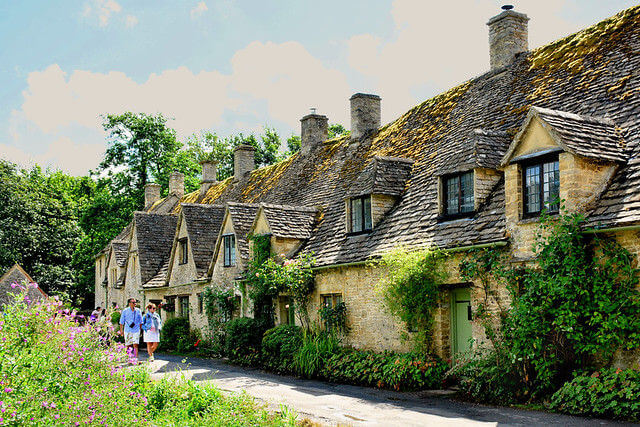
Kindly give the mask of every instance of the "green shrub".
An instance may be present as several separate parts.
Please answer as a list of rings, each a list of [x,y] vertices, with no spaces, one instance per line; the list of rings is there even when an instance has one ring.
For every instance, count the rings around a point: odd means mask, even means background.
[[[640,372],[632,369],[624,370],[602,369],[590,375],[578,375],[572,380],[566,383],[552,396],[550,405],[551,409],[575,415],[584,415],[622,419],[632,421],[640,421]]]
[[[191,341],[192,339],[189,320],[187,318],[178,317],[172,318],[164,322],[161,332],[161,342],[160,340],[161,349],[165,351],[178,351],[183,352],[191,347],[195,341]]]
[[[298,350],[294,357],[294,368],[296,373],[307,378],[314,378],[319,376],[323,367],[332,356],[340,351],[339,340],[334,334],[323,332],[306,332],[303,337],[302,344]]]
[[[262,341],[262,362],[264,367],[278,373],[292,373],[294,370],[294,356],[302,344],[302,330],[299,326],[291,325],[282,325],[265,331]]]
[[[336,382],[397,390],[413,390],[441,388],[444,374],[448,368],[447,364],[437,357],[420,355],[415,353],[409,353],[401,354],[392,352],[380,353],[351,349],[346,349],[331,356],[322,370],[322,374],[326,379]]]
[[[460,360],[446,375],[447,381],[456,382],[459,386],[462,393],[475,401],[494,404],[508,404],[520,400],[527,395],[513,363],[500,359],[500,355],[492,349],[484,351],[480,350],[465,360]]]
[[[254,319],[243,317],[233,319],[226,324],[225,351],[226,354],[232,362],[247,366],[255,365],[259,362],[261,345],[264,328],[262,323]]]
[[[113,325],[119,325],[121,314],[119,311],[114,311],[111,315],[111,321]]]

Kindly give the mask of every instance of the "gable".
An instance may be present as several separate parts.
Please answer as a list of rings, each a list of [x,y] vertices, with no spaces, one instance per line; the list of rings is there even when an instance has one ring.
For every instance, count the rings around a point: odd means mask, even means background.
[[[543,125],[543,124],[538,117],[533,117],[524,131],[521,137],[518,145],[511,155],[510,161],[519,158],[533,156],[538,153],[543,153],[555,149],[562,149],[552,137],[548,130]]]

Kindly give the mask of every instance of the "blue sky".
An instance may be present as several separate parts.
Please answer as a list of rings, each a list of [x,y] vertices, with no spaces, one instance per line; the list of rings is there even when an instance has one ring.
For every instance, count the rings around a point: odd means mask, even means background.
[[[44,1],[26,0],[0,2],[0,157],[28,166],[35,162],[80,175],[97,166],[105,147],[100,114],[130,111],[161,112],[170,117],[181,138],[205,129],[226,135],[237,132],[260,132],[264,125],[274,126],[284,136],[299,132],[299,119],[315,106],[332,121],[348,125],[348,96],[359,91],[381,94],[383,101],[383,121],[390,121],[415,104],[488,69],[487,19],[500,12],[501,0],[460,0],[453,2],[422,0],[274,0],[270,1],[228,0],[108,0]],[[530,0],[513,2],[517,11],[528,13],[531,49],[594,23],[638,2],[623,0]]]

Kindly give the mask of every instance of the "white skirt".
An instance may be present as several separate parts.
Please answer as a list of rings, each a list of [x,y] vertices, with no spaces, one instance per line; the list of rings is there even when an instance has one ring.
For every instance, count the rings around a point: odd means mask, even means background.
[[[144,342],[159,342],[160,340],[160,335],[158,331],[154,331],[148,330],[150,331],[144,331]]]

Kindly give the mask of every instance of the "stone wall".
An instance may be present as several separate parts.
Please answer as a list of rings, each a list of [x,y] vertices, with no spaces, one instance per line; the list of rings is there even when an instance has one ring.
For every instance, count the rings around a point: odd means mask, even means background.
[[[188,253],[187,258],[187,263],[181,265],[181,251],[179,242],[176,243],[175,251],[174,251],[169,282],[172,285],[181,285],[194,282],[197,278],[197,272],[191,248],[191,240],[188,235],[184,217],[181,216],[181,219],[178,234],[178,240],[185,238],[187,238],[187,249]]]
[[[569,153],[564,152],[559,154],[560,184],[560,197],[564,202],[565,207],[569,212],[584,211],[605,189],[617,169],[615,165],[611,163],[596,162],[592,160],[587,160]]]
[[[371,196],[371,203],[372,225],[375,228],[388,212],[396,203],[396,197],[387,195],[375,194]],[[350,219],[350,216],[346,217]]]
[[[474,210],[478,210],[479,208],[492,193],[493,189],[502,176],[502,173],[494,169],[480,168],[474,168]]]

